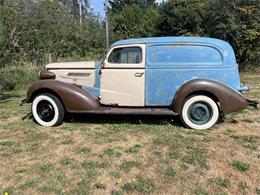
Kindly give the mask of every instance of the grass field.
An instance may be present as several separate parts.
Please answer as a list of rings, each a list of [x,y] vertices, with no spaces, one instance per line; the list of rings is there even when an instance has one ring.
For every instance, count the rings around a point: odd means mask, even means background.
[[[19,103],[25,96],[26,90],[20,90],[0,93],[0,193],[7,194],[109,194],[117,195],[130,193],[139,194],[195,194],[199,195],[210,194],[260,194],[260,111],[250,108],[237,113],[232,113],[225,116],[225,122],[219,122],[213,129],[205,131],[195,131],[183,128],[178,118],[157,117],[103,116],[75,115],[68,117],[65,123],[55,128],[48,128],[37,125],[32,119],[29,106],[19,107]],[[260,73],[241,74],[242,81],[253,88],[246,96],[251,99],[260,100]]]

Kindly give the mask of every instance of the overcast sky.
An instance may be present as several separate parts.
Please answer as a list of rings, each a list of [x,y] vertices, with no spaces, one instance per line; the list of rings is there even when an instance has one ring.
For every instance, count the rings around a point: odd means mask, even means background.
[[[103,18],[104,14],[104,0],[90,0],[90,6],[94,11],[95,12],[99,13],[101,17],[102,16]],[[162,2],[162,0],[156,0],[156,2]]]

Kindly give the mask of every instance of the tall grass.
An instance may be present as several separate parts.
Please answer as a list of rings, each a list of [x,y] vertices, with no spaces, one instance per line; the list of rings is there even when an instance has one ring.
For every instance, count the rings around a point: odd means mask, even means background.
[[[43,67],[35,66],[10,66],[12,67],[1,68],[0,71],[0,90],[8,90],[25,88],[29,86],[31,84],[38,79],[38,73],[42,68]]]
[[[21,89],[27,88],[27,87],[38,79],[38,73],[47,63],[47,62],[43,64],[33,65],[27,65],[1,66],[0,64],[0,90],[4,90]],[[75,53],[72,55],[65,58],[53,59],[51,60],[55,62],[59,62],[84,61],[97,60],[101,60],[102,57],[104,53],[103,51],[98,51],[100,52],[91,52],[84,56],[80,56]]]

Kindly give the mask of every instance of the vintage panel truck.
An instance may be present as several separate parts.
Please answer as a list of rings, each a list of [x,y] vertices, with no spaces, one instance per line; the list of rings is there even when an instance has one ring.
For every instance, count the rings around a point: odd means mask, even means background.
[[[242,86],[240,82],[238,67],[233,49],[228,43],[218,39],[194,37],[160,37],[156,38],[146,38],[123,40],[114,43],[102,61],[52,63],[47,65],[39,74],[40,81],[33,84],[29,89],[26,98],[23,103],[32,103],[32,112],[34,119],[42,126],[53,126],[61,124],[66,113],[112,114],[179,115],[184,124],[189,128],[201,130],[211,128],[218,121],[220,114],[239,111],[247,107],[248,101],[242,96],[242,92],[248,90],[247,86]]]

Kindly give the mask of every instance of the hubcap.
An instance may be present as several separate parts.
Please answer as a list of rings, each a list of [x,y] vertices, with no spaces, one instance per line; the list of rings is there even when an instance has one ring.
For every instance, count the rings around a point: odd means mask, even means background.
[[[41,101],[40,101],[37,106],[37,113],[41,120],[43,120],[45,122],[51,122],[49,121],[53,120],[55,112],[54,113],[54,109],[51,103],[45,100]]]
[[[207,103],[203,102],[196,102],[189,107],[188,112],[188,116],[189,118],[194,124],[201,125],[205,124],[211,120],[212,116],[212,108]]]

